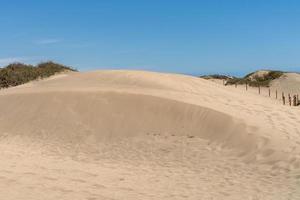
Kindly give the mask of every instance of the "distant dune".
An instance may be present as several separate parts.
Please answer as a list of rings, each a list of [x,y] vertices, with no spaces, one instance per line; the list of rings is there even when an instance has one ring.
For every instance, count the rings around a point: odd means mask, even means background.
[[[236,77],[232,76],[216,74],[214,75],[208,75],[200,76],[200,78],[203,78],[207,80],[213,80],[211,81],[222,83],[222,80],[225,80],[224,84],[228,85],[241,84],[246,84],[246,83],[250,86],[259,87],[257,86],[265,87],[269,87],[280,90],[289,90],[293,93],[299,92],[300,90],[300,75],[299,73],[270,70],[257,70],[259,71],[252,72],[241,78]]]
[[[281,77],[271,82],[270,87],[276,89],[283,91],[284,91],[287,93],[295,94],[299,94],[300,96],[300,74],[298,73],[284,73]]]
[[[71,72],[0,91],[0,154],[1,158],[0,183],[0,194],[6,199],[265,199],[300,199],[299,183],[300,179],[300,107],[286,107],[276,100],[217,84],[210,81],[190,76],[140,71],[106,70],[82,73]],[[287,74],[272,82],[272,87],[294,87],[294,83],[300,80],[297,74]]]

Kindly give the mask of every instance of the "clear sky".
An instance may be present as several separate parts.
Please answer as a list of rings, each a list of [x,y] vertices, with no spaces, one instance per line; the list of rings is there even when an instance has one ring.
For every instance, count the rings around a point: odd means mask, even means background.
[[[174,0],[18,0],[0,0],[0,66],[17,61],[28,63],[36,63],[41,61],[52,60],[75,67],[80,70],[107,69],[115,68],[140,69],[159,71],[178,72],[190,74],[223,73],[239,75],[261,68],[300,71],[300,0]]]

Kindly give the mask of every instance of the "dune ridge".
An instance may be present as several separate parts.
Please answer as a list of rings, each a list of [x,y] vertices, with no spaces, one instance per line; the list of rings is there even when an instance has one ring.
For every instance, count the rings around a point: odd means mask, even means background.
[[[266,185],[271,192],[261,191],[261,195],[255,191],[254,186],[260,182],[260,178],[251,180],[248,184],[253,184],[253,188],[246,188],[244,195],[232,190],[230,185],[225,184],[226,194],[219,196],[212,190],[209,196],[223,199],[256,198],[273,199],[274,195],[281,199],[298,194],[294,189],[300,163],[300,145],[299,109],[293,108],[288,109],[284,108],[277,102],[260,96],[239,91],[194,77],[182,75],[139,71],[112,70],[81,73],[70,73],[0,91],[0,127],[1,147],[10,148],[6,145],[26,144],[22,151],[41,145],[37,151],[43,151],[44,147],[56,152],[62,156],[67,154],[66,150],[76,152],[76,159],[81,152],[86,152],[84,157],[90,162],[94,162],[98,154],[103,154],[103,148],[109,148],[106,152],[111,163],[119,159],[121,163],[144,160],[141,165],[149,166],[155,159],[157,163],[166,162],[164,167],[171,165],[176,169],[185,163],[191,168],[198,167],[193,161],[196,155],[216,152],[228,152],[224,154],[216,153],[216,157],[208,156],[208,163],[214,160],[232,159],[235,161],[224,164],[235,171],[234,163],[238,166],[242,163],[248,163],[255,168],[262,169],[256,173],[266,174],[271,173],[277,174],[275,179],[284,185],[280,195],[275,192],[276,188],[271,186],[273,181]],[[176,158],[176,153],[179,147],[175,141],[184,141],[185,158],[175,162],[156,160],[162,155],[167,155]],[[198,199],[199,195],[187,195],[192,190],[186,189],[186,199]],[[186,140],[195,142],[196,146],[191,149]],[[179,194],[165,198],[181,199]],[[261,181],[269,181],[273,178],[263,177]],[[289,173],[293,174],[292,179],[286,178]],[[109,193],[106,197],[112,197],[109,190],[104,190]],[[220,177],[225,172],[220,168]],[[135,190],[140,191],[136,186],[132,186]],[[218,176],[209,183],[218,180]],[[127,141],[125,147],[122,141]],[[250,170],[243,167],[244,171]],[[152,153],[148,155],[150,148]],[[172,159],[168,157],[163,159]]]
[[[163,74],[152,72],[114,70],[116,71],[105,71],[81,73],[72,73],[41,81],[31,83],[3,91],[0,103],[3,107],[1,132],[8,132],[22,134],[41,135],[35,132],[48,132],[49,136],[67,137],[70,133],[69,140],[73,137],[80,137],[85,138],[87,132],[95,138],[108,137],[112,138],[120,136],[125,137],[130,135],[143,134],[150,132],[172,133],[181,135],[186,134],[197,136],[214,141],[223,142],[225,146],[238,146],[249,152],[260,142],[264,141],[264,149],[270,140],[274,143],[284,141],[277,132],[266,124],[262,124],[257,120],[247,116],[247,110],[240,112],[241,105],[231,105],[221,102],[223,97],[233,101],[243,102],[243,96],[237,97],[237,94],[203,80],[194,77],[172,74]],[[266,135],[265,131],[274,132],[272,137]],[[255,101],[263,99],[254,95]],[[18,114],[23,119],[17,119]],[[246,96],[246,101],[250,98]],[[238,111],[240,115],[235,115]],[[249,101],[244,103],[253,103]],[[256,122],[251,124],[252,120]]]

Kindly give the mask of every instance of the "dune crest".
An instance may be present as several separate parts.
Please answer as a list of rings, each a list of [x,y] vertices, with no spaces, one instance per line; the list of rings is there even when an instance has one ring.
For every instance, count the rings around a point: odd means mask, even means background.
[[[245,192],[241,194],[234,190],[225,179],[224,192],[219,198],[226,199],[223,195],[228,192],[228,199],[255,197],[255,184],[266,182],[274,178],[267,173],[289,173],[300,168],[299,146],[300,142],[298,120],[296,116],[300,113],[296,108],[287,109],[276,102],[257,95],[246,93],[195,77],[181,75],[139,71],[131,71],[114,70],[80,73],[70,73],[0,91],[0,135],[1,139],[0,148],[9,149],[13,147],[26,145],[22,149],[23,155],[32,148],[37,152],[55,152],[55,158],[59,155],[65,158],[70,151],[77,160],[86,159],[90,162],[95,162],[99,159],[104,159],[102,163],[119,163],[118,166],[123,167],[123,163],[133,163],[148,167],[152,165],[177,168],[182,165],[190,169],[201,167],[205,170],[211,167],[215,169],[219,175],[207,182],[200,182],[209,187],[225,173],[224,169],[217,167],[222,165],[240,173],[247,173],[257,169],[258,176],[254,175],[248,180],[238,179],[237,184],[249,181],[250,188],[244,188]],[[276,176],[275,180],[283,184],[282,191],[283,199],[289,190],[295,186],[293,180]],[[276,194],[261,192],[265,199],[272,199]],[[208,166],[199,164],[201,154],[205,157]],[[187,182],[187,188],[199,181],[195,179],[194,182]],[[92,165],[85,165],[92,170],[97,170]],[[142,189],[131,185],[134,190],[141,191]],[[109,190],[102,189],[109,193],[106,197],[112,197]],[[266,184],[266,188],[271,186],[273,192],[276,187]],[[60,167],[64,168],[67,163],[62,162]],[[17,157],[13,151],[7,154]],[[50,157],[49,163],[56,162]],[[149,194],[155,192],[148,188]],[[195,200],[200,196],[195,194]],[[181,155],[180,161],[176,156]],[[230,172],[233,177],[237,174]],[[211,191],[213,196],[218,195]],[[127,192],[126,197],[131,197]],[[176,198],[181,199],[174,194]]]
[[[41,81],[33,82],[23,86],[4,90],[1,94],[0,104],[2,108],[2,116],[0,129],[2,133],[36,136],[46,135],[51,139],[66,142],[71,141],[80,143],[92,136],[96,141],[102,138],[109,138],[134,136],[138,134],[155,133],[198,136],[205,139],[220,143],[225,146],[236,147],[241,151],[250,152],[257,150],[258,143],[264,142],[263,148],[268,148],[267,143],[277,142],[280,138],[276,137],[268,138],[264,133],[266,126],[262,127],[259,121],[251,124],[252,119],[248,119],[244,116],[235,116],[233,112],[239,112],[240,108],[229,105],[229,111],[220,99],[224,94],[224,98],[232,98],[232,102],[242,100],[236,99],[236,93],[231,94],[223,88],[211,84],[204,80],[189,76],[170,74],[164,74],[152,72],[112,70],[113,71],[101,71],[82,73],[73,73],[61,75]]]

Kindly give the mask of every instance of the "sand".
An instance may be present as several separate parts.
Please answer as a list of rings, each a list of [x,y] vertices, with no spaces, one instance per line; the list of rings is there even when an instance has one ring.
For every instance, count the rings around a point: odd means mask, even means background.
[[[283,106],[280,101],[260,95],[231,87],[226,87],[210,81],[190,76],[139,71],[114,70],[64,74],[47,79],[0,91],[0,195],[4,199],[154,199],[300,199],[300,107]]]
[[[272,80],[271,87],[273,89],[277,89],[277,90],[285,92],[285,94],[291,93],[289,94],[293,95],[291,94],[296,94],[300,95],[300,74],[298,73],[284,73],[284,75],[280,77],[280,78],[273,81]]]

